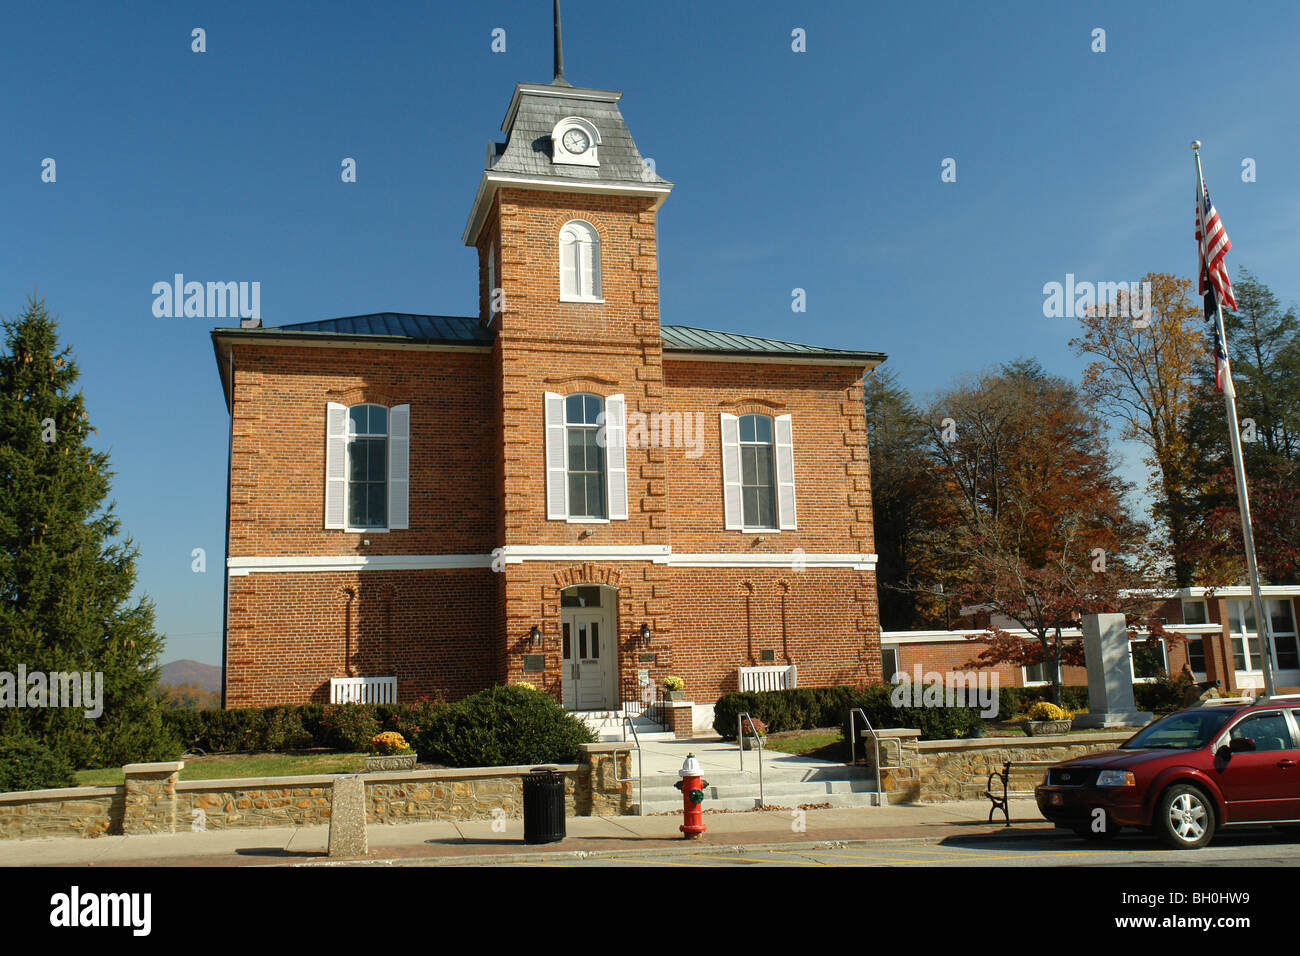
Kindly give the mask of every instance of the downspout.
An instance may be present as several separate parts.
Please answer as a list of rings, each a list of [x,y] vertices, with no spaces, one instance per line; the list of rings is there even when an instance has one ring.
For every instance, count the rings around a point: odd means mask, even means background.
[[[233,347],[230,347],[228,361],[230,389],[230,399],[228,441],[227,494],[225,539],[225,551],[223,563],[222,666],[221,704],[223,710],[227,708],[228,654],[229,603],[230,585],[229,559],[230,553],[231,482],[232,478],[234,401],[235,389]]]

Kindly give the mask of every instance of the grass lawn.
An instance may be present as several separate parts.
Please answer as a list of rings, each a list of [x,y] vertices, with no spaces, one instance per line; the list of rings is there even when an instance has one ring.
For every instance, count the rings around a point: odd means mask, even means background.
[[[185,766],[181,773],[181,781],[206,780],[210,779],[353,773],[360,771],[364,764],[365,754],[351,754],[317,751],[305,751],[285,754],[264,753],[258,754],[230,754],[184,758]],[[107,786],[123,784],[123,770],[119,767],[76,771],[75,778],[76,786]]]
[[[824,728],[820,729],[793,731],[769,734],[764,741],[764,749],[775,750],[790,754],[830,760],[847,760],[846,745],[840,728]]]

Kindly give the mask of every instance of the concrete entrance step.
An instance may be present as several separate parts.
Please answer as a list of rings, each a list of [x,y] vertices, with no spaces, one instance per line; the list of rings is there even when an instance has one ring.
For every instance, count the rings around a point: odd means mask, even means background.
[[[790,786],[810,789],[825,788],[829,793],[832,786],[838,784],[868,785],[874,788],[875,777],[866,768],[842,766],[811,769],[793,769],[765,766],[763,776],[765,790],[778,786]],[[711,772],[706,768],[703,775],[713,789],[741,789],[757,793],[758,783],[758,772]],[[673,786],[679,778],[675,775],[665,774],[647,774],[642,783],[647,793],[653,790],[671,790],[677,792]]]
[[[597,711],[573,711],[574,716],[580,719],[596,733],[599,740],[603,742],[623,741],[623,737],[625,712],[620,710],[599,710]],[[643,743],[649,741],[676,740],[674,733],[666,731],[664,727],[640,714],[631,716],[631,721],[639,740]]]

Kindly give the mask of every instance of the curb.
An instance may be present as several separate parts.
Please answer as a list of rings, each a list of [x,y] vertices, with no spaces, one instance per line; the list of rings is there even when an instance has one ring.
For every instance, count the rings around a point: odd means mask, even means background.
[[[983,834],[919,837],[863,838],[801,842],[792,841],[740,844],[718,843],[712,844],[669,838],[662,846],[621,850],[566,850],[562,849],[474,856],[469,854],[432,856],[394,857],[373,859],[323,860],[264,865],[301,867],[380,866],[415,865],[424,866],[481,866],[516,863],[541,862],[558,858],[569,858],[575,860],[661,856],[668,852],[683,856],[706,855],[717,852],[789,851],[794,848],[812,851],[890,845],[937,845],[951,840],[968,841],[991,841],[1013,837],[1018,840],[1038,840],[1062,837],[1056,828],[1041,828]]]

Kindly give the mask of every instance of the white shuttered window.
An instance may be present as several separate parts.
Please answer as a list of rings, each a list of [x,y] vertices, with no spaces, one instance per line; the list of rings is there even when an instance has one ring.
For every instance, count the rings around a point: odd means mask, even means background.
[[[390,408],[370,403],[348,406],[327,402],[326,428],[324,528],[340,530],[401,530],[409,528],[410,405],[400,405]]]

